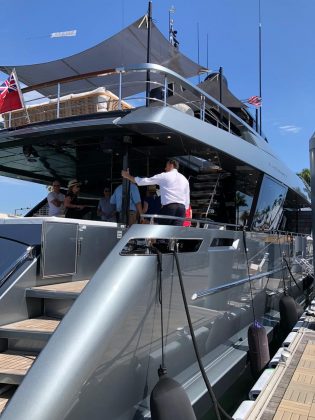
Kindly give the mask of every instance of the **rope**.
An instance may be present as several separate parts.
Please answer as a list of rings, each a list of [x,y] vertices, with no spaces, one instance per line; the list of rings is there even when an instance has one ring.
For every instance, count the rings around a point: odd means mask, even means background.
[[[157,253],[157,257],[158,279],[158,298],[160,305],[160,313],[161,335],[161,349],[162,355],[161,360],[161,364],[158,370],[158,373],[159,377],[167,373],[167,370],[165,366],[164,344],[164,332],[163,311],[163,303],[162,282],[162,255],[160,251],[156,248],[152,247],[156,252]]]
[[[246,237],[246,233],[244,228],[243,230],[243,243],[245,256],[247,267],[247,272],[249,284],[251,298],[252,304],[252,309],[254,322],[256,322],[256,317],[254,305],[254,300],[251,282],[251,278],[250,271],[248,255],[247,248]]]
[[[298,288],[299,290],[303,290],[301,288],[294,277],[287,261],[285,257],[283,255],[283,260],[286,264],[288,270],[291,278],[292,278],[294,282]]]
[[[221,420],[220,412],[227,420],[232,420],[232,418],[223,408],[219,403],[215,395],[211,385],[207,376],[203,365],[201,359],[196,339],[194,332],[189,310],[185,292],[182,276],[178,258],[177,252],[173,250],[173,253],[175,260],[178,273],[180,286],[186,315],[194,349],[199,367],[201,373],[207,389],[210,396],[212,400],[214,407],[215,413],[217,420]]]
[[[277,232],[278,242],[279,249],[279,253],[281,264],[281,270],[283,282],[284,295],[287,296],[289,295],[288,291],[288,287],[286,285],[286,281],[285,277],[284,272],[285,269],[283,265],[284,257],[282,253],[281,245],[280,241],[280,237],[279,232]],[[289,284],[289,287],[291,287],[291,284]],[[291,280],[290,281],[291,283]]]

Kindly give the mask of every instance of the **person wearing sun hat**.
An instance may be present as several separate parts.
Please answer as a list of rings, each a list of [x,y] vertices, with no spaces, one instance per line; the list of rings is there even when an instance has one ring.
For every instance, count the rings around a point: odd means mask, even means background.
[[[69,181],[68,186],[68,190],[64,200],[65,216],[66,218],[70,218],[79,219],[82,217],[82,210],[83,210],[85,206],[78,204],[78,194],[80,190],[81,183],[76,179],[73,179]]]

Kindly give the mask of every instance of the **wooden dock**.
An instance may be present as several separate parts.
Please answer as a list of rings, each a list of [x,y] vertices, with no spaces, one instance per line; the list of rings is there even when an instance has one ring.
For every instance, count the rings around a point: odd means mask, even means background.
[[[284,350],[283,356],[266,386],[259,395],[252,408],[245,418],[251,420],[257,419],[266,420],[315,420],[315,319],[313,316],[305,317],[304,325],[296,333],[295,337],[290,344],[288,348]]]

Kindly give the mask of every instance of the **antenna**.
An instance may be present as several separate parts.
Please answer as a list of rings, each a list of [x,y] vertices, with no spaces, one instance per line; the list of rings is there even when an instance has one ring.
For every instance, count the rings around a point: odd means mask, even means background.
[[[173,29],[174,19],[170,16],[175,13],[175,6],[174,8],[173,4],[169,10],[169,42],[173,45]]]
[[[179,44],[179,43],[177,39],[177,30],[174,30],[174,20],[171,16],[172,13],[175,13],[175,9],[173,5],[169,10],[169,42],[176,48],[178,48]]]
[[[150,63],[151,57],[151,34],[152,14],[152,2],[153,1],[149,0],[148,4],[147,25],[147,63]],[[149,98],[150,94],[150,72],[151,71],[147,70],[146,85],[146,105],[148,108],[150,102]]]
[[[151,55],[151,32],[152,14],[152,2],[153,1],[149,0],[148,5],[148,12],[147,31],[147,63],[150,63]]]
[[[259,0],[259,95],[262,101],[262,47],[262,41],[261,32],[262,28],[261,19],[261,0]],[[262,103],[259,109],[259,134],[261,135],[262,133]]]
[[[207,32],[206,43],[206,61],[207,71],[209,68],[208,60],[209,56],[209,35]]]
[[[197,62],[199,66],[200,64],[200,52],[199,43],[200,45],[199,40],[199,22],[197,22]],[[200,84],[200,74],[198,77],[199,82]]]

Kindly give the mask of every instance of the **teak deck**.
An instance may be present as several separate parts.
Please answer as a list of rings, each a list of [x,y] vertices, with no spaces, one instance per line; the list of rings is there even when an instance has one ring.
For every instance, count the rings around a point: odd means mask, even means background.
[[[33,287],[32,290],[40,291],[53,292],[74,293],[81,293],[81,292],[88,282],[88,280],[79,280],[81,281],[77,281],[62,283],[52,284],[50,285]]]
[[[264,420],[315,420],[315,330],[302,327],[296,338],[288,348],[291,352],[291,356],[286,363],[281,361],[267,386],[261,393],[256,401],[255,405],[247,418],[251,420],[257,419]]]
[[[28,319],[8,324],[4,325],[0,327],[0,331],[3,329],[7,330],[16,331],[26,331],[47,332],[52,333],[56,329],[59,324],[60,320],[55,319],[42,316],[42,317]]]
[[[275,420],[289,419],[296,420],[315,420],[315,342],[310,340],[306,345],[295,370],[277,410],[274,417]],[[297,350],[296,358],[298,358],[300,352]]]
[[[24,354],[20,354],[13,352],[9,352],[0,353],[0,374],[5,374],[3,373],[18,375],[22,375],[24,376],[31,366],[35,360],[36,356],[31,354],[28,355]]]

